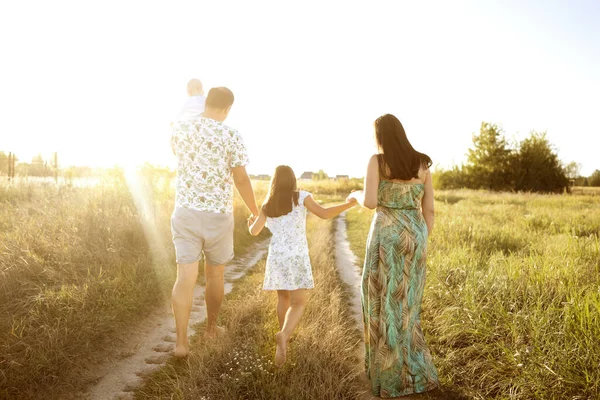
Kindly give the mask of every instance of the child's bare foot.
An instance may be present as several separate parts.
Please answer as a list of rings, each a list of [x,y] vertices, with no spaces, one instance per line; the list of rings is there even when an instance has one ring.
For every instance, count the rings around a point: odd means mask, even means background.
[[[204,336],[207,339],[212,339],[223,336],[227,330],[223,327],[219,326],[215,326],[215,327],[206,329]]]
[[[275,336],[277,346],[275,356],[275,365],[278,367],[282,367],[286,360],[286,353],[287,341],[283,332],[278,332]]]
[[[189,353],[189,345],[178,345],[175,350],[174,349],[173,355],[178,358],[186,358]]]

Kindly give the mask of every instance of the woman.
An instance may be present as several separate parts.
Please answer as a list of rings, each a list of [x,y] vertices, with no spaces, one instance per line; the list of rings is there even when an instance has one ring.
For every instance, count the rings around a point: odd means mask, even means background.
[[[376,140],[380,154],[373,155],[369,162],[363,192],[358,192],[357,199],[365,208],[376,209],[368,239],[362,281],[362,301],[366,350],[365,359],[366,374],[370,380],[373,394],[386,399],[428,391],[438,386],[437,372],[424,339],[420,321],[420,311],[425,282],[427,239],[433,228],[434,220],[434,205],[431,175],[429,171],[432,161],[428,156],[415,150],[411,145],[399,120],[393,115],[387,114],[378,118],[374,123]]]

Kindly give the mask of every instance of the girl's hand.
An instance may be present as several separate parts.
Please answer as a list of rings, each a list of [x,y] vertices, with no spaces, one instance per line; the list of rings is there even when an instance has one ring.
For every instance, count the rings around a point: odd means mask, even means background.
[[[259,215],[258,216],[252,215],[248,218],[248,225],[249,231],[251,235],[256,236],[262,231],[266,223],[266,217],[263,211],[261,210]]]
[[[254,223],[258,217],[253,215],[250,215],[248,218],[247,223],[249,229]]]

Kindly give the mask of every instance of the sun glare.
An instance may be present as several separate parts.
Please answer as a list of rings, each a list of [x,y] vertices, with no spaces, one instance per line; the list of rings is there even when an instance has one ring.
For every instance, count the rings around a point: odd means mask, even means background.
[[[148,246],[152,254],[154,267],[157,268],[162,265],[162,261],[168,258],[165,244],[158,232],[157,227],[160,222],[157,219],[156,203],[153,197],[153,189],[151,183],[145,180],[138,167],[131,164],[123,168],[124,176],[129,190],[137,210],[140,221],[143,227]]]

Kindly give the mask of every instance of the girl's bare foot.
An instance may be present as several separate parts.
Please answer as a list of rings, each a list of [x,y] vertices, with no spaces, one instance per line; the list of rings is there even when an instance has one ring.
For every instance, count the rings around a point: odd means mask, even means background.
[[[204,336],[207,339],[212,339],[223,336],[227,330],[223,327],[219,326],[215,326],[215,327],[206,329]]]
[[[277,347],[276,345],[275,361],[275,365],[278,367],[282,367],[286,360],[286,351],[287,341],[283,332],[278,332],[275,336]]]
[[[173,353],[174,356],[178,358],[182,358],[186,357],[189,353],[189,345],[184,345],[180,346],[177,346],[174,352]]]

